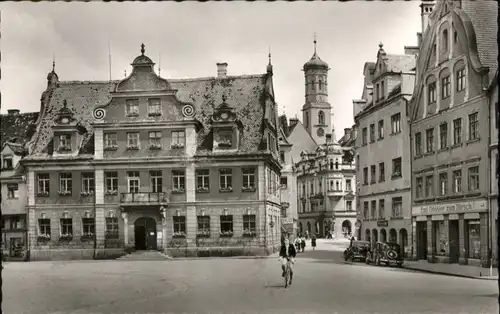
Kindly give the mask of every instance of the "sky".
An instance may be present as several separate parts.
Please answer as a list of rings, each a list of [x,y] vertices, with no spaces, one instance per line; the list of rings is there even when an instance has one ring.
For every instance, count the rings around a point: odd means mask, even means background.
[[[269,49],[272,56],[274,90],[280,113],[303,120],[301,109],[305,100],[303,64],[310,59],[314,51],[313,40],[316,32],[318,56],[329,64],[328,84],[336,137],[340,138],[344,129],[353,126],[352,100],[361,98],[364,62],[375,62],[379,42],[383,43],[385,51],[390,54],[404,54],[404,46],[417,45],[417,32],[421,31],[419,1],[370,2],[364,1],[340,2],[179,2],[67,3],[63,2],[41,3],[6,3],[1,5],[1,113],[6,113],[8,109],[19,109],[23,112],[39,111],[40,97],[47,84],[46,78],[52,67],[52,61],[55,55],[55,69],[61,81],[82,80],[109,80],[109,50],[111,54],[111,79],[124,79],[125,71],[130,75],[132,60],[140,54],[140,44],[145,43],[146,54],[155,62],[156,72],[161,58],[161,76],[167,79],[217,76],[216,62],[228,62],[228,75],[261,74],[266,72]]]

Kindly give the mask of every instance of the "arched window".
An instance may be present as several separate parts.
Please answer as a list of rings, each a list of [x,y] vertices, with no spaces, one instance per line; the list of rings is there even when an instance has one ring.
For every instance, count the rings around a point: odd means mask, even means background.
[[[318,116],[318,122],[320,125],[324,125],[325,124],[325,120],[324,113],[323,111],[319,111]]]
[[[309,126],[309,114],[307,111],[305,114],[305,119],[304,124],[305,122],[305,127],[308,128]]]
[[[335,162],[335,169],[338,170],[339,168],[339,163],[337,159]]]
[[[329,162],[330,166],[330,170],[333,170],[334,164],[332,159],[330,159],[330,164]]]
[[[320,78],[319,83],[319,90],[322,90],[323,86],[323,82]]]
[[[444,52],[448,51],[449,42],[448,37],[448,31],[449,30],[445,29],[442,34],[444,35],[442,35],[443,41],[443,50]]]
[[[336,185],[336,191],[339,191],[340,190],[339,183],[337,180]]]

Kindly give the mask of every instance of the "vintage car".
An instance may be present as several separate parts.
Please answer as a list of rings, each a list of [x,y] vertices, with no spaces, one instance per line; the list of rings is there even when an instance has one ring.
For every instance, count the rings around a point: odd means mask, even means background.
[[[367,256],[365,260],[366,264],[374,263],[375,265],[379,266],[383,264],[387,266],[395,266],[402,267],[404,261],[401,255],[400,245],[396,243],[377,242],[374,247],[367,252]]]
[[[350,246],[345,250],[343,254],[344,258],[345,261],[349,261],[353,262],[356,261],[360,261],[364,262],[366,258],[366,255],[370,247],[370,242],[368,241],[353,241],[351,246]]]

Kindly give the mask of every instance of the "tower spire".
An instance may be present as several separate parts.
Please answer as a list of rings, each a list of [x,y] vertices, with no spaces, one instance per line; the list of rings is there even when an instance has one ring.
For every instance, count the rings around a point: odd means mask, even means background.
[[[159,51],[158,56],[159,61],[158,68],[158,76],[161,76],[161,54]]]
[[[316,32],[314,32],[314,42],[313,40],[314,46],[314,54],[316,54],[317,50],[317,45]]]
[[[53,60],[52,64],[53,68],[52,66],[52,72],[55,72],[55,52],[53,52]]]
[[[273,67],[271,61],[271,48],[269,44],[268,53],[268,58],[269,60],[267,68],[267,73],[271,74],[272,76],[273,71]]]

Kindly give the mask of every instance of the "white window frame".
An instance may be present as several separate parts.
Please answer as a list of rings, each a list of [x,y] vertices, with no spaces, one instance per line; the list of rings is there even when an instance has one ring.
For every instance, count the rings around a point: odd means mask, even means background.
[[[126,100],[126,115],[129,116],[135,116],[139,115],[139,101],[136,99],[128,99],[130,100]]]
[[[197,180],[196,182],[197,186],[197,190],[204,190],[208,191],[209,190],[210,178],[210,171],[207,169],[197,169],[196,174]],[[201,186],[200,183],[200,179],[201,181]]]
[[[46,173],[41,173],[37,175],[37,180],[38,194],[49,194],[50,192],[50,174]]]
[[[174,170],[172,171],[173,191],[180,192],[184,192],[185,190],[185,172],[181,170]]]
[[[58,136],[59,142],[59,148],[62,148],[71,149],[71,135],[69,134],[61,134]]]
[[[434,148],[434,128],[428,128],[430,129],[426,129],[426,153],[432,153],[435,151]]]
[[[442,92],[441,98],[444,99],[450,97],[451,93],[451,78],[449,74],[448,76],[446,76],[441,79],[441,94]]]
[[[453,193],[458,194],[462,193],[462,169],[457,169],[452,171],[453,189]]]
[[[127,147],[130,148],[139,148],[140,142],[140,136],[139,132],[128,132],[127,135]]]
[[[245,189],[254,189],[255,187],[255,168],[243,168],[242,171],[242,187]]]
[[[8,183],[6,184],[7,188],[7,198],[10,199],[18,199],[19,197],[19,185],[16,183]]]
[[[171,136],[172,134],[172,148],[184,148],[186,139],[185,132],[184,130],[175,130],[177,131],[172,131]]]
[[[70,172],[64,172],[59,174],[59,192],[62,193],[72,193],[72,173]]]
[[[394,197],[396,198],[392,198],[392,209],[391,213],[392,217],[402,217],[402,206],[403,204],[402,197]]]
[[[462,68],[456,71],[456,84],[457,86],[456,91],[459,92],[464,91],[466,87],[466,83],[465,68]]]
[[[105,178],[105,185],[106,191],[104,191],[108,194],[115,193],[118,189],[118,173],[114,171],[110,171],[112,172],[105,172],[104,176]]]
[[[448,185],[448,173],[446,172],[442,172],[444,173],[439,173],[439,196],[445,196],[447,195]]]
[[[140,175],[139,171],[128,171],[127,174],[127,189],[128,193],[139,193],[140,189]]]
[[[479,173],[479,166],[468,167],[468,188],[469,192],[478,192],[480,188]]]
[[[448,124],[449,123],[445,122],[441,124],[440,125],[439,127],[440,149],[444,149],[448,147],[448,140],[447,142],[448,136]]]
[[[149,134],[149,143],[150,147],[156,148],[160,148],[162,143],[161,144],[162,136],[162,132],[160,131],[150,131]]]
[[[384,138],[384,120],[379,120],[378,123],[378,139],[380,140]]]
[[[458,145],[462,143],[462,118],[458,118],[453,120],[453,145]],[[457,131],[458,129],[458,133]]]
[[[219,169],[219,189],[222,190],[232,190],[232,169],[228,168],[221,168],[223,169]],[[270,173],[268,173],[268,180],[271,184],[271,180]]]
[[[94,173],[90,172],[86,172],[82,173],[82,193],[94,193],[95,191],[95,182]]]
[[[104,138],[105,148],[117,148],[118,144],[117,139],[117,133],[104,133]]]
[[[425,196],[426,198],[434,196],[434,175],[426,175],[425,178]],[[430,177],[430,181],[429,179]]]
[[[469,123],[469,140],[474,140],[479,139],[479,127],[478,111],[468,115]]]
[[[415,183],[416,188],[415,191],[415,195],[417,199],[423,198],[424,194],[424,181],[423,177],[417,177],[416,180],[416,185]]]
[[[402,114],[398,113],[391,116],[391,128],[392,134],[396,134],[401,132],[401,115]]]
[[[161,99],[159,98],[152,98],[148,99],[148,115],[151,116],[159,116],[162,114]]]
[[[150,176],[151,188],[151,192],[156,193],[161,193],[162,191],[163,178],[161,170],[152,170],[149,172]]]
[[[60,236],[65,235],[67,235],[72,236],[74,231],[73,228],[73,219],[71,218],[60,218],[59,225],[60,223]],[[67,222],[67,221],[71,222],[68,224],[62,222]],[[67,228],[66,229],[66,230],[63,229]]]

